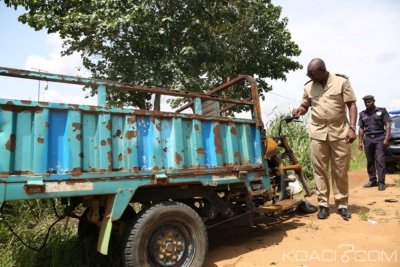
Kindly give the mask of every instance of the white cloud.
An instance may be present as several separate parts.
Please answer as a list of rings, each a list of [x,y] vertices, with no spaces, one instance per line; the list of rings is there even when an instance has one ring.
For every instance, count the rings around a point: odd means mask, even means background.
[[[321,0],[299,0],[295,1],[283,0],[275,0],[274,4],[283,6],[282,14],[289,19],[288,28],[292,35],[292,38],[299,46],[303,53],[296,60],[300,62],[305,68],[288,74],[286,82],[278,81],[272,82],[274,88],[273,93],[286,96],[286,98],[269,93],[266,100],[263,104],[263,113],[265,117],[278,104],[281,111],[286,112],[291,107],[297,107],[303,92],[303,85],[308,79],[305,75],[308,62],[313,58],[319,57],[324,59],[329,70],[335,73],[342,73],[348,75],[351,83],[359,100],[365,95],[372,94],[376,96],[378,106],[383,106],[390,110],[395,109],[400,109],[400,91],[398,87],[400,80],[398,73],[400,66],[400,32],[397,26],[400,13],[400,2],[396,1],[351,0],[338,0],[334,2],[329,2]],[[358,109],[361,110],[365,108],[362,101],[358,101]],[[293,98],[298,99],[297,103],[293,103]]]
[[[89,77],[90,73],[83,68],[79,54],[75,53],[69,56],[61,56],[62,46],[62,39],[56,34],[51,34],[46,36],[45,41],[48,53],[46,56],[30,55],[27,59],[25,65],[25,69],[34,70],[44,72],[83,77]],[[40,92],[40,101],[57,102],[77,104],[83,104],[96,105],[96,97],[87,97],[90,93],[87,91],[82,91],[82,86],[72,85],[52,82],[47,84],[50,89],[48,90],[44,90],[46,82],[42,82]]]

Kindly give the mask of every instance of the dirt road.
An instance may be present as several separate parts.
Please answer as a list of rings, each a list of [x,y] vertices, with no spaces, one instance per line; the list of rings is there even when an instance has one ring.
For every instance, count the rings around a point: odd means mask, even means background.
[[[334,205],[330,206],[331,214],[327,220],[318,220],[316,214],[308,215],[289,215],[282,217],[278,220],[270,218],[257,220],[257,225],[251,228],[238,221],[210,230],[209,239],[210,247],[205,267],[218,267],[281,266],[301,266],[306,267],[325,266],[368,266],[372,267],[385,266],[400,266],[400,175],[387,175],[387,190],[379,192],[376,187],[366,189],[361,186],[368,181],[366,170],[350,172],[350,204],[349,208],[353,216],[351,220],[345,222],[336,211]],[[317,204],[315,195],[309,199],[313,204]],[[393,199],[399,202],[384,202],[388,199]],[[330,203],[334,203],[332,197]]]

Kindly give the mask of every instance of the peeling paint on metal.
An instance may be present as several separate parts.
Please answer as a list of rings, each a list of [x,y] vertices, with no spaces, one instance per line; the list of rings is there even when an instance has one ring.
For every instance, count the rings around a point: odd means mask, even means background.
[[[235,127],[232,127],[230,130],[231,134],[235,136],[237,135],[237,131]]]
[[[10,134],[10,136],[8,140],[5,145],[7,150],[11,152],[15,152],[16,138],[15,134]]]
[[[205,152],[204,148],[197,148],[196,150],[198,154],[204,155],[205,153]]]
[[[83,191],[92,191],[94,188],[94,183],[92,182],[83,182],[69,183],[62,181],[64,182],[49,182],[45,183],[45,192],[64,192]]]
[[[112,125],[111,120],[109,120],[106,125],[106,129],[107,129],[111,131],[112,127]]]
[[[175,161],[177,164],[181,164],[180,163],[182,160],[182,158],[180,154],[176,152],[175,155]]]
[[[215,150],[217,154],[222,154],[222,148],[220,132],[220,126],[218,125],[216,126],[215,126],[213,130],[214,134],[214,138]]]
[[[80,130],[81,130],[81,123],[72,123],[73,131],[74,132]]]
[[[127,131],[126,136],[128,140],[130,140],[136,137],[137,136],[137,132],[135,131]]]

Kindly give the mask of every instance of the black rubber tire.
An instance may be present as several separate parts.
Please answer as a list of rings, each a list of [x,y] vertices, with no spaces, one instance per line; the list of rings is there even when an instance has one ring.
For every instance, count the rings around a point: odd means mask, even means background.
[[[172,266],[194,267],[203,265],[204,259],[207,251],[208,243],[207,233],[203,222],[198,214],[191,208],[183,203],[170,201],[157,204],[143,211],[138,215],[137,219],[131,226],[127,236],[123,251],[123,258],[124,266],[128,267],[139,266],[155,266],[159,267]]]

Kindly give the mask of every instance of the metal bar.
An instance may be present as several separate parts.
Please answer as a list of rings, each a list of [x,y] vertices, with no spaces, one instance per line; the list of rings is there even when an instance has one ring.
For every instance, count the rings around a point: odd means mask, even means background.
[[[256,84],[253,77],[245,75],[241,75],[237,77],[205,93],[208,95],[212,95],[218,92],[226,89],[238,82],[244,80],[246,80],[251,84],[249,85]],[[176,112],[180,112],[184,110],[193,105],[193,101],[190,102],[176,110]],[[251,86],[251,90],[255,90],[254,89],[258,90],[257,88],[253,88],[253,86]],[[252,98],[254,95],[255,94],[251,94]],[[252,104],[250,105],[253,105],[253,102],[251,102]]]
[[[5,76],[29,79],[38,80],[44,80],[54,82],[83,85],[93,87],[100,85],[104,85],[109,89],[114,89],[147,93],[154,93],[173,96],[182,97],[194,98],[198,97],[202,99],[206,99],[228,103],[235,103],[241,105],[254,105],[251,101],[227,99],[227,98],[212,96],[209,94],[199,93],[188,91],[180,91],[159,87],[153,87],[141,85],[134,85],[103,80],[97,79],[92,79],[74,76],[70,76],[57,74],[32,71],[2,67],[0,67],[0,75]]]

